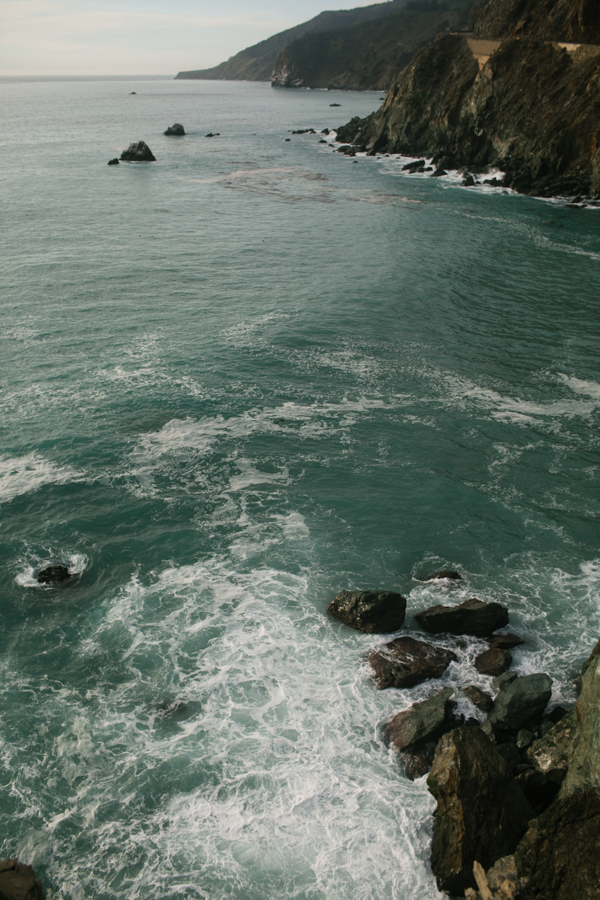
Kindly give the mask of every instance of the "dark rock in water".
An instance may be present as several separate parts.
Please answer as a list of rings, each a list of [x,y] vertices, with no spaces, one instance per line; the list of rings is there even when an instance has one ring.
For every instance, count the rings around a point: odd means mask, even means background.
[[[137,92],[134,91],[130,92],[130,95],[136,95],[136,93]]]
[[[440,177],[444,176],[448,174],[446,170],[441,166],[438,166],[432,174],[431,177]]]
[[[339,107],[342,105],[338,103],[332,103],[331,102],[330,107]]]
[[[119,159],[117,158],[113,158],[106,164],[110,166],[116,165],[119,165]]]
[[[53,565],[45,568],[38,573],[37,581],[42,584],[50,584],[61,583],[72,577],[72,575],[67,567],[59,565]]]
[[[474,186],[476,182],[474,178],[470,173],[463,178],[462,185],[467,187]]]
[[[357,151],[357,150],[361,149],[355,146],[346,144],[341,146],[337,148],[337,152],[342,153],[348,156],[355,156]]]
[[[288,138],[284,140],[286,141],[284,142],[289,142],[292,140]]]
[[[217,136],[220,136],[220,133],[211,133],[213,132],[205,134],[205,137],[210,138]]]
[[[21,863],[16,859],[5,859],[0,862],[0,899],[5,900],[44,900],[44,894],[41,882],[36,878],[32,868]]]
[[[327,141],[324,139],[320,139],[318,143],[323,144],[327,144]]]
[[[495,646],[480,654],[476,658],[474,663],[475,667],[480,674],[495,676],[499,676],[509,668],[512,662],[512,656],[510,651],[501,649]]]
[[[533,815],[533,811],[506,764],[480,728],[460,727],[442,737],[438,745],[427,783],[438,804],[434,819],[431,860],[432,869],[439,889],[460,895],[469,887],[475,887],[473,865],[476,860],[488,869],[500,858],[513,852]]]
[[[454,704],[450,700],[453,694],[452,688],[446,688],[431,698],[414,704],[410,708],[395,715],[385,728],[385,738],[397,751],[402,752],[409,749],[421,747],[432,741],[437,741],[441,736],[455,725],[453,713]]]
[[[429,581],[441,579],[454,580],[461,580],[462,577],[459,572],[452,570],[441,570],[426,576],[422,581]]]
[[[184,136],[185,134],[184,126],[180,123],[176,123],[168,128],[163,134],[170,136]]]
[[[356,630],[367,633],[389,633],[398,630],[404,621],[406,608],[406,599],[397,593],[386,591],[342,591],[329,603],[328,614],[338,619]]]
[[[428,679],[441,677],[451,661],[457,661],[457,656],[451,651],[434,647],[424,642],[408,637],[400,637],[371,653],[368,660],[374,671],[374,679],[379,689],[391,687],[400,688],[414,686]]]
[[[472,703],[479,709],[487,712],[493,707],[493,700],[491,696],[476,686],[471,685],[464,688],[463,692]]]
[[[541,673],[516,678],[509,683],[502,686],[495,700],[489,719],[498,740],[507,740],[514,736],[524,727],[533,732],[540,726],[545,708],[551,696],[552,681],[549,676]]]
[[[513,682],[518,676],[516,672],[507,672],[493,679],[493,690],[497,693],[504,687]]]
[[[330,129],[326,128],[321,131],[321,134],[328,134],[330,133]]]
[[[453,607],[440,605],[432,607],[418,614],[416,619],[424,630],[431,633],[447,632],[453,634],[460,634],[484,637],[491,635],[494,631],[508,624],[508,610],[500,604],[495,602],[486,602],[475,599],[470,599]]]
[[[290,132],[294,135],[309,134],[316,134],[316,131],[312,128],[309,128],[305,129],[293,130]]]
[[[400,757],[404,765],[404,769],[406,777],[413,781],[425,774],[429,771],[431,763],[427,749],[424,747],[416,749],[408,750],[400,753]]]
[[[147,144],[143,141],[139,141],[130,144],[128,149],[122,152],[120,159],[124,161],[155,161],[155,158]]]
[[[507,633],[503,634],[493,634],[488,640],[490,648],[495,647],[505,650],[509,650],[524,643],[524,640],[514,633]]]
[[[425,166],[425,160],[423,159],[410,162],[402,166],[402,170],[405,171],[411,172],[412,170],[416,170],[420,168]]]
[[[499,180],[495,177],[491,177],[493,178],[483,180],[483,183],[492,186],[497,187],[501,187],[503,182]]]
[[[537,818],[532,821],[527,832],[516,849],[514,856],[524,895],[537,900],[596,900],[600,895],[600,854],[597,849],[600,830],[600,789],[588,788],[554,802]]]

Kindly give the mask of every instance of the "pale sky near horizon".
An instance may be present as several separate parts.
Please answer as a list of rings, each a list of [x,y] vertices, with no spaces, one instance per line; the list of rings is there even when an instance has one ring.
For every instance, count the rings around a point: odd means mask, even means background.
[[[219,0],[52,0],[0,0],[0,76],[66,76],[175,74],[179,71],[212,66],[228,58],[244,48],[312,17],[325,9],[338,9],[369,5],[374,0],[294,0]]]

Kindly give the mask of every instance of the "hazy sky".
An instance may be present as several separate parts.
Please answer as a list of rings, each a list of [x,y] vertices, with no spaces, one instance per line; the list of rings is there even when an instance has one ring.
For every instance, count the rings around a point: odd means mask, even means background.
[[[324,9],[336,9],[367,5],[372,0],[331,0],[213,0],[70,0],[0,0],[0,76],[41,75],[173,74],[180,70],[208,67],[222,61],[245,47],[310,18]]]

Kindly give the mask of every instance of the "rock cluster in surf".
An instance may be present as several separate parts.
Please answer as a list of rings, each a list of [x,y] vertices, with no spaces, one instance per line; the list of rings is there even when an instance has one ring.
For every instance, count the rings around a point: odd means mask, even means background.
[[[508,670],[512,662],[511,649],[524,642],[513,632],[496,632],[508,624],[508,610],[500,604],[473,599],[451,606],[434,606],[414,616],[425,632],[444,635],[446,642],[460,636],[454,648],[434,646],[411,636],[400,636],[371,652],[368,658],[376,688],[408,687],[442,676],[464,647],[464,637],[485,638],[490,648],[475,658],[475,669],[493,677],[493,695],[472,684],[457,690],[449,686],[397,713],[384,727],[385,741],[398,752],[406,776],[413,780],[428,773],[427,784],[436,801],[430,862],[440,890],[472,900],[572,900],[576,897],[600,898],[600,863],[596,850],[600,811],[600,640],[582,670],[580,697],[571,711],[558,706],[548,711],[553,681],[544,673],[521,675]],[[365,633],[390,633],[390,621],[405,622],[406,600],[392,591],[342,591],[329,605],[328,614]],[[480,713],[467,718],[457,710],[460,697],[464,695]],[[456,573],[444,572],[433,575],[451,580]]]

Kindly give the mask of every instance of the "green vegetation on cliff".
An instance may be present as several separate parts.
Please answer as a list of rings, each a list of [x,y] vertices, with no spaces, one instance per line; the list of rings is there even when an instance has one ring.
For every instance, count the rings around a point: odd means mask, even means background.
[[[315,34],[308,34],[291,42],[277,56],[273,67],[272,84],[279,87],[301,87],[364,90],[378,90],[387,89],[419,50],[441,32],[467,24],[466,8],[450,11],[446,3],[426,2],[417,4],[413,2],[400,12],[371,21]]]
[[[578,21],[579,35],[591,44],[598,15],[592,11],[586,20],[587,0],[556,0],[551,28],[546,0],[491,0],[477,26],[477,38],[486,39],[517,30],[516,16],[526,14],[531,32],[545,37],[508,38],[480,68],[466,35],[442,35],[418,54],[389,91],[383,107],[365,120],[354,120],[338,130],[338,138],[373,152],[393,152],[413,156],[430,156],[443,166],[466,167],[476,171],[492,165],[506,172],[505,185],[537,195],[600,194],[600,48],[590,47],[570,52],[553,42],[574,36],[573,22]]]

